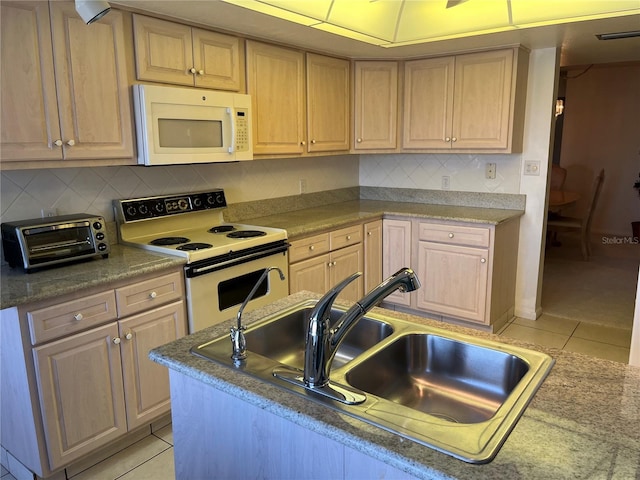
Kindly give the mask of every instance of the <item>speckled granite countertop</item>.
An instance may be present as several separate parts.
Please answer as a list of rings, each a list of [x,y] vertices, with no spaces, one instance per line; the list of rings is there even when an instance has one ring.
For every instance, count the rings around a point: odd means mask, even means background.
[[[412,216],[425,219],[454,221],[495,225],[522,216],[524,210],[478,207],[445,205],[379,200],[353,200],[348,201],[247,219],[247,223],[286,229],[290,238],[299,237],[357,222],[372,219],[380,218],[384,215]]]
[[[384,311],[385,314],[424,324],[546,352],[556,360],[554,367],[494,460],[487,465],[471,465],[359,421],[231,369],[189,354],[189,348],[228,333],[233,320],[200,331],[152,351],[150,356],[155,361],[202,382],[367,454],[419,478],[504,479],[623,479],[640,478],[640,369],[623,364],[528,344],[514,340],[397,312]],[[276,311],[309,298],[319,298],[314,293],[298,293],[244,316],[248,324]]]
[[[111,246],[111,253],[107,259],[98,258],[82,262],[44,270],[28,274],[18,268],[13,269],[7,265],[3,265],[0,272],[0,308],[3,309],[31,302],[42,300],[74,292],[81,288],[88,288],[111,283],[116,281],[130,278],[134,275],[141,275],[173,267],[178,267],[185,264],[184,258],[159,254],[136,248],[116,244]]]

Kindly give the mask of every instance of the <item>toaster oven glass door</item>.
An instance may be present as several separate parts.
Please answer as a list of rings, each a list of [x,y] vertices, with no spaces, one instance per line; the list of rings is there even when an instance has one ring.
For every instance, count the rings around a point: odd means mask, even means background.
[[[31,265],[36,265],[55,260],[76,257],[95,252],[90,226],[88,222],[82,222],[53,227],[49,226],[40,228],[32,228],[24,232],[24,237]]]

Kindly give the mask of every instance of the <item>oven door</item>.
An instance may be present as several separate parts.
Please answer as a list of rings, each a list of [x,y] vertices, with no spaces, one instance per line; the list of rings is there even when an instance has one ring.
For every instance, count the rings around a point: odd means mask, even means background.
[[[288,264],[287,245],[281,247],[247,257],[235,259],[222,267],[218,264],[191,266],[186,266],[186,287],[188,302],[188,313],[189,333],[191,333],[235,317],[241,305],[267,267],[278,267],[287,276]],[[271,272],[267,279],[263,282],[245,308],[245,312],[264,306],[289,294],[288,279],[281,281],[277,272]]]

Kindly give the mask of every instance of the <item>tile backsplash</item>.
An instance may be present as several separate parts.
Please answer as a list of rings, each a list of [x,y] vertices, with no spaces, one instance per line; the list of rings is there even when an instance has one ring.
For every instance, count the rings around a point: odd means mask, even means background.
[[[81,213],[99,214],[112,222],[113,216],[111,204],[113,199],[170,194],[220,187],[225,189],[228,203],[247,202],[358,186],[442,190],[442,176],[449,176],[451,191],[502,193],[520,193],[520,155],[395,154],[391,155],[355,155],[286,159],[271,159],[234,163],[152,167],[126,166],[3,171],[0,178],[0,221],[40,218],[42,209],[55,210],[58,214]],[[496,163],[496,178],[490,180],[485,178],[486,163]],[[300,190],[300,180],[306,180],[306,193]]]
[[[225,189],[228,204],[233,203],[295,195],[300,193],[300,180],[306,180],[307,192],[313,192],[358,186],[358,156],[333,156],[296,159],[275,159],[233,163],[153,167],[131,166],[4,171],[1,176],[0,193],[1,221],[40,218],[42,209],[55,209],[57,214],[86,213],[103,215],[108,221],[113,221],[112,200],[116,199],[180,193],[220,187]]]

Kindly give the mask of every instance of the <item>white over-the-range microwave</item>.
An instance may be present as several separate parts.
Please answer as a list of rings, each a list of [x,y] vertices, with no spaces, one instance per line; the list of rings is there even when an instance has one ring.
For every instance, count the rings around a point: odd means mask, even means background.
[[[160,165],[224,162],[247,160],[253,159],[253,148],[251,114],[251,97],[245,94],[190,88],[136,84],[133,88],[134,105],[136,124],[138,155],[138,163],[149,166]]]

